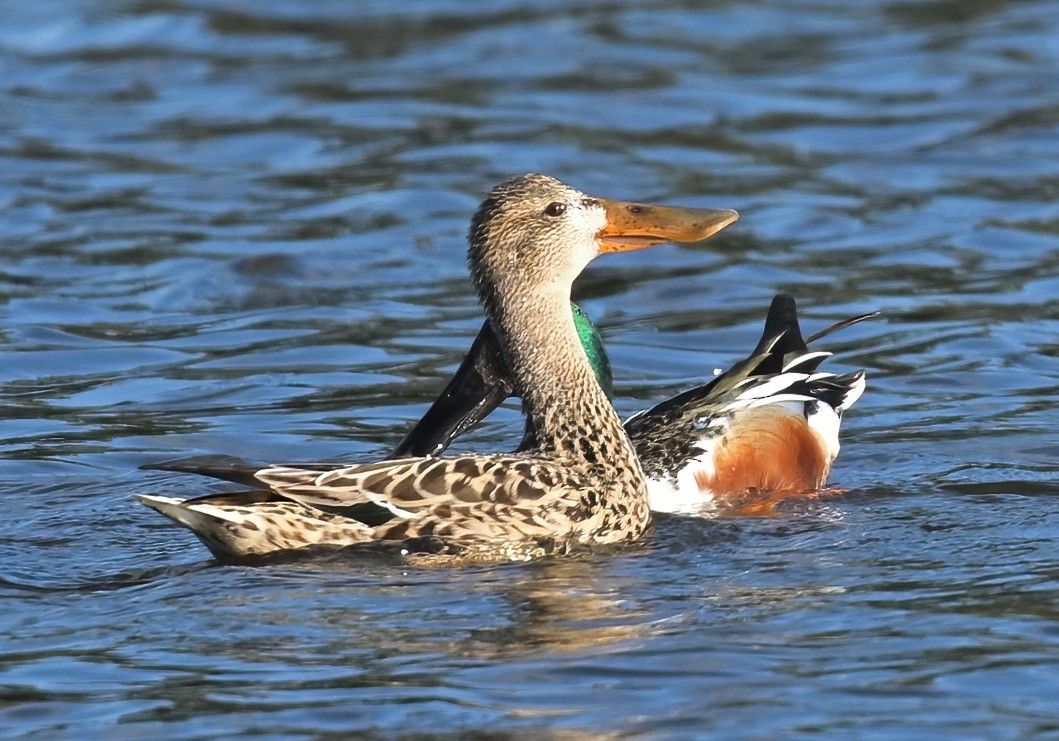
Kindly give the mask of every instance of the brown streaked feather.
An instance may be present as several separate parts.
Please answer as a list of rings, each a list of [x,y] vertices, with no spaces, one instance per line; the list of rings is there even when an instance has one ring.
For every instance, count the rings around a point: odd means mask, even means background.
[[[552,502],[562,490],[552,489],[557,484],[571,482],[571,471],[558,465],[514,455],[498,455],[435,459],[409,459],[384,465],[376,463],[343,467],[322,475],[314,471],[304,472],[289,468],[270,468],[257,473],[258,480],[281,495],[311,506],[342,507],[370,502],[377,503],[383,499],[400,509],[416,512],[454,501],[467,505],[490,503],[516,504]]]

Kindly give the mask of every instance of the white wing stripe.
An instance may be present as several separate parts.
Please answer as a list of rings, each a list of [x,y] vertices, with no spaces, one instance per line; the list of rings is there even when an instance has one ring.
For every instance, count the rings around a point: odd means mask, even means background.
[[[750,388],[740,394],[737,398],[741,400],[767,397],[781,392],[796,383],[804,381],[809,378],[806,374],[792,373],[785,373],[773,377],[764,382]]]
[[[824,358],[831,357],[833,353],[825,351],[815,351],[813,352],[809,352],[795,358],[782,368],[782,372],[785,373],[792,370],[802,364],[817,358]]]

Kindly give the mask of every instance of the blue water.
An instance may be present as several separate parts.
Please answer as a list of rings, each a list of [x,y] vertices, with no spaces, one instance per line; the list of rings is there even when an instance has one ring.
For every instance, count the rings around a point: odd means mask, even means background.
[[[1059,3],[766,0],[752,3],[520,2],[41,2],[4,4],[0,52],[0,735],[48,738],[303,738],[369,736],[841,738],[1059,737],[1059,103]],[[772,518],[660,519],[645,545],[624,554],[464,569],[420,570],[390,559],[343,555],[253,568],[216,565],[194,537],[130,500],[135,491],[191,496],[212,486],[194,477],[139,471],[148,461],[218,452],[259,460],[372,459],[390,448],[440,391],[481,321],[464,269],[464,231],[475,205],[494,182],[526,170],[544,171],[598,196],[739,209],[743,219],[710,243],[605,257],[587,271],[575,293],[601,326],[614,360],[618,409],[626,414],[705,379],[753,347],[768,300],[779,290],[798,296],[807,332],[849,315],[882,308],[884,316],[829,339],[833,370],[867,369],[870,389],[848,417],[832,483],[848,494],[792,504]],[[506,407],[461,444],[479,450],[511,449],[522,433],[516,407]]]

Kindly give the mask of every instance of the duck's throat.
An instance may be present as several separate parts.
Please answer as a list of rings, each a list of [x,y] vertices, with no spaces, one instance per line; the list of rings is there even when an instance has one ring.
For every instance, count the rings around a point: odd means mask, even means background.
[[[544,291],[535,296],[519,300],[518,305],[500,307],[495,318],[502,330],[500,336],[516,385],[536,434],[537,446],[543,453],[585,462],[593,467],[607,468],[614,466],[639,470],[639,465],[615,411],[599,384],[582,346],[571,312],[569,298],[561,293]]]

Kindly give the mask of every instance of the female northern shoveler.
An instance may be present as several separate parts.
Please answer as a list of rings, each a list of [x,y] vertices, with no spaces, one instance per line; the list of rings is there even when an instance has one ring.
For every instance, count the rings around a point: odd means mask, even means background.
[[[618,418],[586,358],[569,307],[572,282],[599,253],[636,249],[671,241],[699,241],[737,220],[735,211],[659,207],[593,199],[552,178],[530,173],[494,187],[471,221],[468,256],[472,279],[535,431],[536,449],[521,454],[471,455],[448,458],[407,458],[320,470],[316,467],[276,466],[255,472],[258,490],[205,496],[183,501],[165,497],[139,496],[142,502],[192,530],[216,556],[224,558],[261,555],[319,544],[344,545],[387,542],[449,558],[498,560],[565,552],[576,546],[622,542],[640,537],[651,521],[644,473]]]
[[[651,507],[654,511],[695,512],[707,504],[756,512],[781,498],[822,488],[839,451],[838,433],[842,415],[861,395],[865,386],[863,371],[839,375],[816,370],[831,353],[809,350],[799,328],[795,299],[783,293],[773,298],[760,342],[750,356],[704,386],[697,387],[632,416],[624,424],[646,474]],[[475,425],[515,390],[496,343],[495,335],[486,322],[447,389],[397,447],[397,453],[438,454],[457,435]],[[604,389],[610,394],[610,364],[597,331],[580,307],[573,305],[574,315],[588,357]],[[877,312],[841,321],[811,337],[810,342],[874,316]],[[533,433],[529,427],[522,446],[532,445]]]

